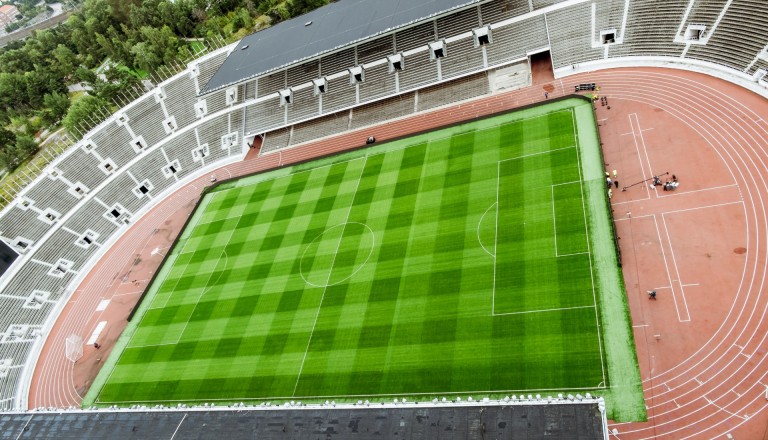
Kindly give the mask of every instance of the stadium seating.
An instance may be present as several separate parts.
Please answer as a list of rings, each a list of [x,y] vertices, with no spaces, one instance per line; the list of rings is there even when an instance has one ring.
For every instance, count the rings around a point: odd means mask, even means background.
[[[603,47],[593,48],[592,44],[593,38],[588,31],[591,18],[591,4],[583,3],[567,10],[555,11],[547,15],[547,23],[555,23],[550,29],[549,36],[553,66],[556,68],[568,66],[581,62],[597,60],[603,58],[604,52]],[[613,47],[620,47],[624,45],[617,45]],[[668,41],[665,46],[670,46]],[[631,2],[635,4],[640,2]]]
[[[365,81],[359,84],[360,102],[366,102],[384,96],[392,95],[396,92],[395,85],[395,73],[389,73],[389,66],[385,63],[365,70]]]
[[[527,53],[532,50],[543,47],[547,45],[547,35],[546,28],[543,17],[534,17],[527,20],[518,22],[510,25],[494,29],[492,34],[493,42],[486,46],[489,65],[498,65],[513,60],[525,58]],[[555,58],[555,44],[552,44],[553,61]]]
[[[286,88],[286,71],[282,71],[263,77],[259,78],[257,82],[258,88],[257,97],[261,98],[275,93],[282,89]]]
[[[481,47],[475,47],[474,38],[465,38],[448,44],[448,56],[452,59],[442,62],[442,74],[443,78],[452,78],[468,72],[483,70],[483,55]]]
[[[739,71],[745,71],[755,57],[768,43],[768,6],[763,1],[761,6],[747,2],[741,4],[734,2],[730,6],[715,30],[709,37],[706,45],[691,45],[686,55],[687,58],[714,62]],[[713,8],[706,16],[701,18],[701,22],[706,23],[710,29],[716,20],[721,8]],[[764,10],[763,14],[755,12],[758,8]],[[697,21],[688,20],[693,24]],[[717,2],[719,7],[723,2]]]
[[[631,55],[648,56],[664,56],[679,57],[684,49],[683,45],[673,44],[672,42],[676,34],[686,7],[689,2],[685,0],[652,0],[640,2],[630,2],[626,35],[624,35],[624,43],[611,47],[610,57]],[[578,54],[563,62],[558,62],[557,67],[585,61],[580,59]],[[579,11],[579,17],[589,18],[589,5],[584,5]],[[561,14],[559,19],[563,21],[572,21],[573,17],[566,14]],[[564,48],[564,55],[569,48]]]
[[[405,116],[414,112],[415,102],[415,93],[411,93],[397,96],[353,109],[351,121],[351,128],[356,129],[367,126],[374,125],[389,120]]]
[[[428,42],[436,40],[435,28],[433,22],[427,22],[395,33],[396,50],[400,52],[404,52],[424,46]]]
[[[31,186],[23,196],[34,202],[36,206],[51,208],[57,212],[61,213],[65,213],[74,207],[78,200],[75,195],[68,193],[70,186],[58,179],[54,179],[47,176],[35,185]]]
[[[176,77],[163,87],[167,97],[164,101],[168,114],[175,117],[176,122],[179,129],[183,128],[195,122],[196,118],[194,107],[190,102],[190,97],[195,96],[195,85],[193,80],[187,75],[182,75]]]
[[[405,69],[399,73],[400,87],[400,91],[412,90],[424,85],[436,82],[438,77],[437,72],[437,62],[430,60],[429,54],[425,47],[425,51],[405,57]]]
[[[136,136],[143,136],[149,146],[155,145],[168,135],[163,127],[162,122],[167,117],[163,111],[161,104],[157,103],[153,95],[147,95],[134,105],[128,108],[125,112],[129,119],[128,124],[132,129]]]
[[[383,59],[388,55],[395,53],[394,46],[394,40],[392,35],[378,38],[371,41],[362,43],[357,48],[357,60],[358,64],[366,64],[374,61]]]
[[[437,39],[442,39],[452,37],[479,27],[480,23],[480,17],[478,8],[474,7],[443,17],[436,19],[437,35]]]
[[[291,141],[291,145],[296,145],[333,134],[345,131],[349,129],[349,115],[347,111],[322,117],[294,126]]]
[[[487,75],[483,73],[472,75],[444,84],[424,89],[419,91],[418,110],[422,111],[449,104],[473,98],[489,93],[489,85]]]
[[[319,98],[315,96],[312,87],[307,87],[299,90],[294,90],[293,103],[292,105],[288,106],[288,122],[293,123],[319,115]]]
[[[262,145],[262,152],[268,152],[275,151],[279,149],[287,147],[289,145],[291,130],[291,128],[284,128],[278,130],[272,131],[266,134],[264,141]]]
[[[480,6],[481,10],[481,16],[482,24],[493,24],[525,13],[530,12],[530,6],[527,0],[508,0],[504,1],[496,1],[485,3]]]

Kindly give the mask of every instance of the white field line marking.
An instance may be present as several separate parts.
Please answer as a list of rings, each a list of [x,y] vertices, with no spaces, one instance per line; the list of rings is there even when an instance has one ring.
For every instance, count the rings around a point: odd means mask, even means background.
[[[500,209],[499,201],[500,183],[500,170],[501,160],[497,164],[497,174],[496,197],[496,221],[495,226],[494,249],[494,264],[493,277],[492,300],[492,316],[496,315],[495,314],[495,293],[497,265],[497,258],[498,228],[498,221]]]
[[[555,205],[554,186],[552,185],[550,186],[551,194],[552,216],[553,216],[553,236],[555,252],[555,257],[559,256],[557,236],[556,220]]]
[[[581,183],[580,181],[571,181],[569,182],[557,183],[550,185],[553,186],[560,186]]]
[[[199,295],[191,312],[185,324],[180,333],[176,343],[177,344],[180,342],[183,335],[199,303],[202,298],[212,287],[209,288],[209,284],[215,272],[215,268],[219,266],[218,265],[221,260],[221,256],[223,255],[225,260],[225,269],[228,264],[228,256],[225,249],[223,250],[218,259],[207,281],[205,286],[202,291]],[[217,279],[214,283],[218,281]]]
[[[591,249],[589,232],[586,217],[585,197],[583,184],[582,165],[580,154],[580,145],[576,128],[575,111],[571,109],[573,131],[577,157],[577,168],[579,173],[579,177],[583,215],[585,223],[585,229],[587,248],[587,252],[590,253],[589,259],[590,267],[590,275],[592,287],[593,305],[596,320],[597,340],[601,359],[601,363],[603,383],[606,382],[605,366],[600,326],[599,315],[599,311],[597,307],[597,303],[594,280],[594,272],[591,253]]]
[[[512,312],[498,313],[493,316],[521,315],[520,314],[540,313],[569,310],[590,308],[594,309],[596,307],[593,305],[588,305],[584,306],[579,306],[559,308],[544,309],[523,311],[517,312]]]
[[[358,222],[347,222],[349,223],[335,225],[325,230],[315,237],[304,249],[301,255],[299,262],[300,276],[305,283],[313,287],[323,288],[339,284],[352,277],[363,268],[371,256],[375,247],[375,235],[372,230],[367,224]],[[357,224],[363,226],[368,229],[372,237],[372,244],[368,255],[362,264],[348,276],[330,285],[323,285],[310,282],[304,275],[302,263],[307,252],[314,242],[330,230],[340,226],[345,228],[347,224]],[[343,235],[344,228],[342,232]]]
[[[633,136],[632,136],[635,146],[639,163],[640,165],[643,178],[642,180],[648,179],[648,175],[643,164],[642,158],[639,147],[636,134],[634,125],[632,122],[632,115],[636,115],[636,113],[632,113],[628,115],[628,117],[630,126]],[[650,200],[650,191],[648,185],[641,185],[645,188],[646,194],[646,198]]]
[[[357,184],[352,195],[349,208],[343,223],[344,225],[335,251],[333,255],[327,279],[317,309],[313,324],[310,333],[304,355],[300,367],[292,395],[295,395],[309,350],[315,327],[318,321],[324,298],[333,271],[333,267],[341,245],[345,228],[354,205],[354,201],[362,179],[368,156],[363,156],[363,162]]]
[[[228,267],[228,255],[226,251],[226,246],[228,245],[232,238],[236,229],[236,225],[231,228],[230,234],[223,246],[222,252],[216,262],[216,266],[213,266],[212,271],[202,291],[199,295],[184,326],[179,334],[176,344],[180,342],[192,317],[193,317],[197,307],[200,301],[206,293],[207,293],[214,287],[209,285],[218,266],[221,261],[221,257],[224,256],[224,268]],[[214,284],[219,281],[221,274],[219,276],[214,282]]]
[[[578,253],[574,253],[557,255],[559,257],[565,257],[581,255],[588,255],[591,253],[589,252],[576,252]]]
[[[585,254],[589,254],[589,251],[583,252],[579,252],[567,254],[559,254],[557,238],[556,217],[554,189],[555,186],[559,186],[578,183],[581,184],[581,182],[579,181],[555,184],[550,186],[551,191],[552,203],[553,224],[554,232],[555,257],[563,257],[579,255]],[[585,216],[583,218],[584,226],[584,230],[586,231],[588,227]],[[583,203],[583,197],[582,199],[582,205]]]
[[[489,206],[489,207],[482,215],[479,221],[478,220],[477,232],[477,236],[478,242],[479,242],[482,249],[489,255],[495,259],[495,253],[492,253],[485,247],[481,239],[480,232],[481,225],[483,221],[485,216],[491,208],[492,208],[497,205],[498,202],[496,202]],[[494,251],[495,252],[495,248]]]
[[[666,272],[672,293],[672,297],[675,305],[676,313],[678,317],[678,322],[685,322],[690,321],[683,319],[680,313],[681,309],[677,301],[676,294],[673,281],[671,275],[669,271],[669,267],[664,247],[664,243],[661,236],[659,227],[655,213],[652,216],[653,218],[658,240],[661,251],[664,268]]]
[[[548,154],[559,151],[571,149],[576,148],[576,146],[570,146],[568,147],[564,147],[550,150],[541,152],[527,154],[506,159],[499,160],[500,163],[503,162],[522,159],[524,158],[543,155]]]
[[[495,297],[496,275],[496,259],[497,251],[498,231],[499,203],[500,168],[502,162],[546,154],[554,152],[573,148],[577,150],[577,158],[579,157],[577,146],[573,146],[550,150],[543,152],[529,154],[507,159],[499,160],[497,163],[497,178],[496,201],[496,231],[494,243],[494,254],[493,252],[494,262],[493,287],[492,292],[492,316],[498,316],[495,312]],[[555,184],[551,185],[551,189],[555,186],[568,184],[577,182],[564,182],[566,183]],[[575,124],[575,119],[573,115],[573,110],[571,109],[570,111],[572,118]],[[553,223],[554,221],[554,195],[552,195],[553,199]],[[582,206],[583,204],[583,192],[582,194]],[[555,247],[557,246],[555,235]],[[579,173],[581,174],[579,162]],[[567,254],[571,256],[576,254]],[[575,134],[575,126],[574,128],[574,136]],[[586,218],[585,220],[585,227],[586,225]],[[479,237],[479,230],[478,232],[478,239]],[[557,255],[557,248],[556,250],[556,257]]]
[[[669,234],[669,230],[665,219],[665,215],[663,212],[661,215],[663,224],[665,231],[666,237],[670,247],[670,255],[672,259],[675,271],[677,277],[677,281],[680,285],[680,291],[682,302],[685,307],[685,313],[687,316],[687,320],[690,322],[691,318],[687,304],[684,288],[685,284],[683,284],[680,272],[677,264],[672,242]]]

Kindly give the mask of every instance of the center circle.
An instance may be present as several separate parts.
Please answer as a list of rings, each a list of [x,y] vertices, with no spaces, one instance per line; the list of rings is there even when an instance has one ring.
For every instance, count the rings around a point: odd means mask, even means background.
[[[372,255],[375,243],[375,237],[370,227],[363,223],[355,222],[349,222],[335,225],[325,230],[317,236],[306,246],[301,255],[300,266],[300,275],[307,284],[314,287],[328,287],[344,282],[360,271]]]

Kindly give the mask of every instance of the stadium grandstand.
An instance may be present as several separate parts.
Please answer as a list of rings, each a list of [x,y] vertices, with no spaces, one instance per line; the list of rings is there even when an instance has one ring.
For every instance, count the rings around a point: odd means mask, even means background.
[[[180,427],[191,434],[196,427],[248,423],[225,411],[174,413],[137,408],[122,410],[77,410],[60,416],[61,410],[80,402],[55,402],[30,408],[30,388],[45,345],[62,312],[85,279],[114,245],[141,219],[184,186],[229,164],[274,157],[274,166],[281,166],[283,154],[308,144],[433,112],[464,102],[480,103],[508,92],[528,90],[533,85],[532,60],[545,60],[556,84],[589,72],[604,72],[608,79],[612,68],[659,67],[704,73],[768,98],[768,3],[754,0],[339,0],[305,15],[281,23],[198,58],[118,110],[56,158],[0,212],[0,409],[14,414],[3,417],[3,429],[26,439],[29,433],[72,430],[93,420],[110,420],[110,429],[145,432],[173,436]],[[422,404],[404,404],[373,414],[350,415],[350,404],[339,417],[324,414],[329,407],[321,405],[301,417],[286,412],[275,416],[283,430],[289,424],[296,438],[314,438],[310,425],[337,430],[327,438],[367,438],[346,426],[376,426],[385,433],[408,433],[407,438],[433,438],[435,429],[418,425],[426,415],[453,427],[466,438],[513,437],[524,431],[527,438],[620,438],[621,426],[609,429],[603,400],[591,397],[522,395],[513,399],[439,406],[440,414]],[[264,438],[284,438],[262,418]],[[495,418],[483,421],[475,415],[480,407],[491,407]],[[705,436],[713,439],[731,429],[720,426]],[[736,426],[748,422],[750,415],[737,414]],[[83,341],[94,329],[82,328]],[[661,433],[658,437],[677,438],[675,433]],[[100,438],[104,431],[94,431],[90,438]],[[531,415],[526,428],[520,421]]]

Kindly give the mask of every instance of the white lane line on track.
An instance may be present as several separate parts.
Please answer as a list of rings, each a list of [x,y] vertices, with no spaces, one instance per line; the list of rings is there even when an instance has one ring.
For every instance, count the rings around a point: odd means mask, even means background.
[[[730,315],[730,314],[733,310],[733,306],[729,312],[729,317]],[[746,206],[744,207],[745,211],[745,215],[746,213]],[[697,353],[701,351],[700,349],[698,352],[697,350]],[[710,341],[712,340],[708,341],[708,342],[712,342]],[[679,364],[682,365],[682,364],[683,363]],[[722,155],[721,156],[722,158]],[[761,177],[762,179],[762,176]],[[721,327],[722,329],[722,326]]]

